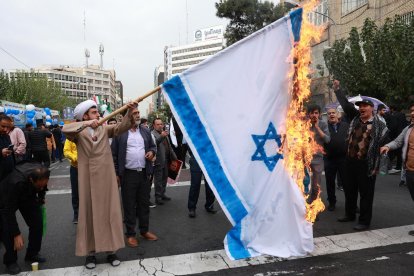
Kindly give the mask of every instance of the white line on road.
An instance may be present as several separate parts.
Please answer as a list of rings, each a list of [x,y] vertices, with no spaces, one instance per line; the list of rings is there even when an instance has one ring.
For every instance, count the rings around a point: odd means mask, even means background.
[[[384,256],[380,256],[382,257],[378,257],[373,259],[367,260],[367,262],[371,262],[375,261],[386,260],[390,259],[390,257]]]
[[[68,175],[55,175],[48,177],[51,179],[65,178],[69,178],[70,177],[69,173]]]
[[[49,190],[47,193],[47,195],[54,195],[69,194],[71,193],[71,189],[61,189],[57,190]],[[177,187],[189,186],[190,185],[190,181],[187,181],[183,182],[178,182],[176,183],[177,184],[167,185],[172,188]],[[67,175],[59,175],[55,176],[51,176],[50,178],[68,178],[71,176]]]
[[[214,271],[256,265],[278,262],[286,259],[269,256],[261,256],[243,260],[231,261],[227,256],[224,250],[218,250],[204,252],[167,256],[137,260],[123,262],[120,267],[115,268],[107,264],[98,265],[97,268],[91,271],[82,266],[43,270],[36,272],[24,272],[20,275],[48,276],[61,275],[69,276],[74,275],[184,275]],[[315,248],[311,254],[300,258],[305,258],[332,254],[391,245],[414,242],[414,236],[409,236],[408,231],[414,229],[414,225],[408,225],[396,227],[379,229],[368,231],[314,238]],[[297,257],[289,259],[299,259]]]

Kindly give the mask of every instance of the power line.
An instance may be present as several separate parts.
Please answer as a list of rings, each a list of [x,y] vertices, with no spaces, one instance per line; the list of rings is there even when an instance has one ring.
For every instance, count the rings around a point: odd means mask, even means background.
[[[30,69],[30,66],[26,65],[25,63],[20,60],[15,56],[6,50],[2,47],[0,45],[0,50],[1,50],[14,59],[18,62],[23,65],[29,69]]]

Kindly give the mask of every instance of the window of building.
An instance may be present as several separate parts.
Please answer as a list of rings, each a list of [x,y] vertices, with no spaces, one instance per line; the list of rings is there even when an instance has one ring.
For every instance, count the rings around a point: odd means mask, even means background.
[[[366,4],[367,4],[368,0],[342,0],[342,15],[345,15],[357,9]]]
[[[405,24],[410,24],[414,17],[414,11],[413,11],[406,13],[400,16],[399,15],[399,20],[400,20]]]
[[[104,74],[103,77],[104,78],[108,78],[110,76],[108,74]]]

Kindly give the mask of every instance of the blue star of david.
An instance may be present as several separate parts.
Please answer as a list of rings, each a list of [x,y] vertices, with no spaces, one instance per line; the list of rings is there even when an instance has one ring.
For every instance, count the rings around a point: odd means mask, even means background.
[[[264,146],[267,140],[275,140],[279,148],[282,146],[281,139],[281,135],[278,135],[273,123],[270,122],[265,134],[263,135],[256,135],[252,134],[252,137],[257,147],[256,151],[251,158],[252,161],[263,161],[267,167],[269,171],[273,171],[279,159],[283,159],[283,154],[277,153],[272,156],[267,156],[265,150]]]

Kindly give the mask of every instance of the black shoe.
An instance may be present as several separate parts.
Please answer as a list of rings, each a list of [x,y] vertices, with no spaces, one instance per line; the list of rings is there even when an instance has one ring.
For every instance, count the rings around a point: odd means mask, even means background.
[[[155,208],[157,205],[154,203],[150,201],[149,202],[149,208]]]
[[[346,222],[355,221],[355,217],[351,218],[353,217],[343,216],[345,217],[341,217],[336,220],[339,222]]]
[[[74,218],[72,221],[73,224],[78,224],[78,218]]]
[[[8,274],[15,275],[21,272],[21,270],[20,266],[16,263],[13,263],[6,266],[7,269],[6,270]]]
[[[328,211],[334,211],[336,207],[335,204],[329,204],[328,209],[327,207]]]
[[[96,266],[97,261],[95,256],[93,254],[92,256],[88,256],[86,257],[85,266],[88,269],[94,269]]]
[[[157,204],[155,205],[164,205],[164,202],[160,199],[156,199],[155,203]]]
[[[408,232],[409,235],[414,236],[414,230],[412,230]]]
[[[26,255],[25,260],[26,261],[31,262],[35,262],[42,263],[46,262],[46,258],[43,257],[39,254],[35,254],[37,255],[31,256]]]
[[[337,189],[341,191],[345,191],[343,189],[343,186],[337,186]]]
[[[358,224],[354,226],[353,229],[359,231],[363,231],[368,229],[369,227],[369,225],[362,224]]]
[[[107,262],[111,264],[111,266],[115,267],[120,265],[121,263],[119,259],[116,254],[109,254],[107,257]]]
[[[189,212],[189,214],[188,214],[190,218],[195,218],[196,217],[196,213],[194,209],[190,209]]]
[[[399,186],[399,187],[406,186],[407,186],[406,182],[404,181],[400,181]]]
[[[205,208],[208,213],[215,214],[217,213],[217,210],[213,209],[215,208],[213,207],[209,208]]]
[[[170,201],[171,199],[171,198],[167,196],[163,196],[161,199],[165,201]]]

